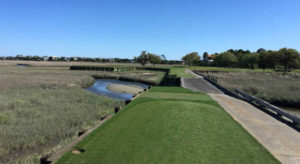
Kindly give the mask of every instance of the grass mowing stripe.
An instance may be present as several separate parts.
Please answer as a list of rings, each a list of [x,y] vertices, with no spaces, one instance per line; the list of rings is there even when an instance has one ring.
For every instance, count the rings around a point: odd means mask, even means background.
[[[235,121],[224,110],[205,94],[176,93],[168,93],[166,87],[163,92],[152,92],[151,90],[136,99],[117,115],[92,133],[80,143],[76,147],[84,149],[84,153],[77,155],[70,152],[64,155],[57,163],[242,163],[278,163],[278,161]],[[186,101],[187,98],[196,99],[193,97],[198,97],[198,101]],[[201,100],[211,101],[211,104],[201,103]],[[157,99],[157,95],[163,98],[152,102],[153,99]],[[170,101],[169,100],[175,97],[177,101]],[[183,94],[181,95],[176,97],[177,94]],[[179,100],[182,96],[182,101]]]
[[[199,92],[195,92],[185,88],[175,87],[157,87],[159,86],[155,87],[151,88],[152,89],[148,91],[151,92],[161,92],[176,93],[184,93],[195,94],[199,94]]]

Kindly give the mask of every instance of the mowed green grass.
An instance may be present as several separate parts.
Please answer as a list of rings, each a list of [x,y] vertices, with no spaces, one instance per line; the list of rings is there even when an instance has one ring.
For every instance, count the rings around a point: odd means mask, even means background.
[[[186,71],[188,68],[189,67],[177,66],[170,66],[165,68],[169,68],[170,69],[170,73],[168,74],[173,75],[177,75],[179,77],[193,77],[193,75],[188,73],[186,73]]]
[[[78,149],[84,149],[86,152],[79,154],[74,154],[70,152],[64,155],[57,163],[161,163],[263,163],[279,163],[276,159],[236,122],[215,102],[206,94],[192,92],[186,89],[173,87],[154,87],[149,91],[140,96],[114,117],[89,135],[81,142],[74,147]]]

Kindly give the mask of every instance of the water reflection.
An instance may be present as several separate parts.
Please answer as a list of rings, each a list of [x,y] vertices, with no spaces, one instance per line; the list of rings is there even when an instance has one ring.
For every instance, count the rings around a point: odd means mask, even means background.
[[[149,86],[145,84],[137,82],[131,82],[123,81],[112,79],[98,79],[94,84],[94,85],[86,89],[86,90],[96,94],[102,95],[108,97],[115,98],[113,99],[128,100],[130,99],[135,95],[127,93],[115,92],[108,90],[107,90],[106,86],[110,84],[117,84],[130,85],[134,85],[140,87],[144,89],[148,88]]]

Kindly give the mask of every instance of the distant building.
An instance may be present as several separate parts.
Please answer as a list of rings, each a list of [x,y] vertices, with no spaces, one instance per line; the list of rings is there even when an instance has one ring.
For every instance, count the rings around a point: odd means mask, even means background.
[[[49,61],[55,61],[59,58],[56,56],[49,56],[48,62]]]
[[[70,61],[78,61],[78,58],[76,57],[72,57],[71,56]]]
[[[17,57],[15,58],[19,59],[23,59],[23,55],[21,54],[19,54],[15,56]]]
[[[43,61],[48,61],[49,59],[49,57],[47,56],[43,56]]]
[[[208,55],[207,58],[203,58],[203,62],[204,61],[208,63],[212,63],[213,62],[212,55]]]
[[[71,60],[67,57],[61,57],[61,60],[64,61],[69,61]]]
[[[212,55],[208,55],[208,62],[210,63],[214,62],[213,61]]]
[[[113,58],[108,58],[109,62],[114,63],[115,61],[115,59]]]

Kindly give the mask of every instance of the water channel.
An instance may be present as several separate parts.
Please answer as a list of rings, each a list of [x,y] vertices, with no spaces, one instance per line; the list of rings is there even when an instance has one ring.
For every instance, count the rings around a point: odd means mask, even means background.
[[[100,95],[116,99],[123,100],[127,100],[131,99],[134,95],[132,94],[121,92],[115,92],[107,89],[107,85],[112,84],[118,84],[125,85],[136,86],[145,89],[149,87],[149,85],[137,82],[132,82],[124,81],[113,79],[97,79],[93,86],[86,88],[87,91]]]

